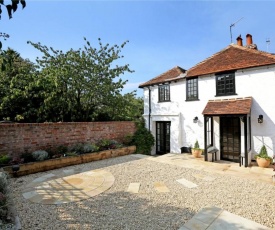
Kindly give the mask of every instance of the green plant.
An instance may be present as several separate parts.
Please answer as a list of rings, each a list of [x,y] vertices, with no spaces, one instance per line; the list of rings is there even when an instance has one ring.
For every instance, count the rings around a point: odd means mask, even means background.
[[[5,154],[4,155],[0,155],[0,164],[7,164],[11,161],[11,157],[9,155]]]
[[[272,162],[272,157],[269,157],[267,152],[266,147],[267,146],[263,145],[260,150],[259,154],[255,155],[254,159],[255,157],[255,159],[259,158],[263,158],[267,160],[271,160],[269,161]]]
[[[36,150],[38,151],[34,151],[32,154],[33,158],[37,161],[42,161],[47,159],[48,157],[48,152],[47,152],[44,150]]]
[[[24,163],[32,162],[36,160],[34,159],[32,153],[26,152],[25,152],[21,154],[20,157],[21,158],[23,159]]]
[[[100,152],[102,150],[106,150],[110,148],[111,142],[112,141],[105,139],[103,139],[97,142],[97,147],[98,145]]]
[[[0,192],[4,194],[6,194],[7,190],[8,180],[8,174],[4,172],[0,172]]]
[[[142,117],[142,119],[136,122],[136,130],[133,136],[133,144],[136,145],[136,153],[145,154],[150,154],[151,152],[151,150],[154,145],[155,141],[153,136],[150,131],[146,128],[145,123],[145,121]]]
[[[77,156],[80,155],[75,152],[66,152],[65,155],[68,156]]]
[[[133,143],[133,135],[132,134],[127,134],[124,138],[123,140],[123,144],[127,146],[134,144]]]
[[[61,145],[57,147],[55,151],[57,155],[58,154],[62,154],[62,155],[66,153],[68,151],[68,147],[66,146]]]
[[[192,149],[201,150],[200,147],[198,140],[197,139],[194,145],[194,148]]]
[[[78,154],[83,154],[84,152],[84,145],[82,143],[78,143],[74,145],[69,148],[69,151],[72,152],[76,152]]]
[[[91,144],[87,143],[89,144],[84,144],[83,149],[85,154],[86,153],[90,153],[98,151],[99,147],[94,144]]]

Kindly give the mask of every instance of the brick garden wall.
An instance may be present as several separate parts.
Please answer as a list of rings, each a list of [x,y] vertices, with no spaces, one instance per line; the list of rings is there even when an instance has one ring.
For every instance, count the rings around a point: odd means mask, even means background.
[[[5,153],[15,156],[26,151],[31,152],[36,150],[56,147],[61,145],[70,146],[76,143],[80,143],[95,142],[102,139],[113,139],[121,142],[127,134],[133,134],[135,130],[135,122],[122,122],[82,122],[60,123],[43,123],[11,124],[0,124],[0,154]]]

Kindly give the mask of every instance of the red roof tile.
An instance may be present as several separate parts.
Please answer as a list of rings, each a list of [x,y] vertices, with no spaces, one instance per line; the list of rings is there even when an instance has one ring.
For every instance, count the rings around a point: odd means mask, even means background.
[[[143,87],[152,85],[161,83],[168,82],[174,80],[181,79],[185,77],[186,76],[181,74],[185,74],[186,70],[178,66],[175,67],[160,75],[146,82],[139,85],[139,88],[143,88]]]
[[[188,70],[186,77],[190,77],[221,72],[226,71],[232,71],[234,70],[261,66],[275,64],[275,55],[254,49],[242,46],[231,44],[224,49],[201,62],[196,65]]]
[[[250,97],[247,97],[243,98],[235,98],[231,99],[215,100],[209,100],[207,104],[202,113],[202,114],[207,115],[218,115],[237,114],[250,114],[251,107],[252,103],[252,98]]]

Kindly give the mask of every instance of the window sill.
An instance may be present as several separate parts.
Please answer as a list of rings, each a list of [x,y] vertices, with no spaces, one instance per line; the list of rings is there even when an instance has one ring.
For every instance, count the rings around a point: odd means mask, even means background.
[[[158,101],[158,103],[160,103],[171,102],[171,100],[167,101]]]
[[[200,99],[186,99],[185,101],[187,102],[194,101],[200,101]]]
[[[239,95],[235,93],[233,94],[229,94],[219,95],[215,95],[215,97],[229,96]]]

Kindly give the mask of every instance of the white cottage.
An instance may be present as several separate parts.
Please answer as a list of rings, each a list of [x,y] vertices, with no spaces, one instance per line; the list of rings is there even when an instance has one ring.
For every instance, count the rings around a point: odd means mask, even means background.
[[[232,44],[186,71],[186,70],[178,66],[138,86],[144,89],[144,115],[147,125],[156,139],[156,144],[151,154],[180,153],[182,147],[192,146],[198,140],[201,148],[204,148],[206,153],[209,146],[217,148],[217,159],[237,162],[246,167],[250,164],[256,154],[265,143],[269,156],[273,156],[275,145],[275,55],[257,50],[257,46],[252,41],[252,37],[249,33],[246,37],[246,46],[243,46],[241,37],[237,37],[237,44]],[[212,160],[212,154],[204,154],[205,161]]]

